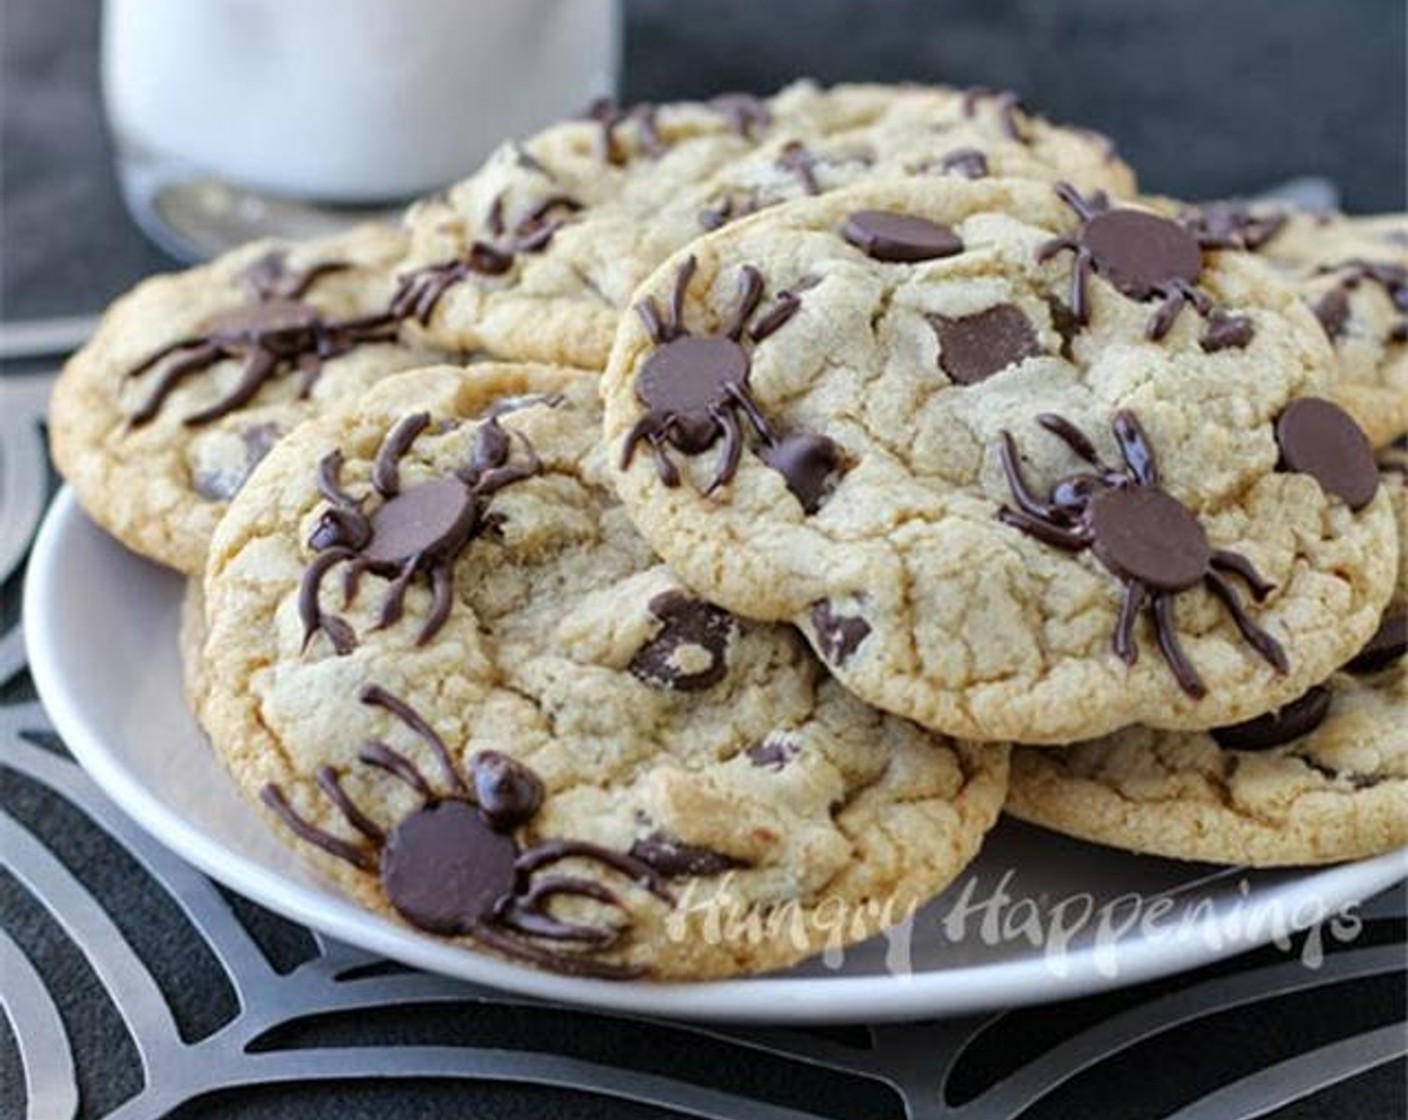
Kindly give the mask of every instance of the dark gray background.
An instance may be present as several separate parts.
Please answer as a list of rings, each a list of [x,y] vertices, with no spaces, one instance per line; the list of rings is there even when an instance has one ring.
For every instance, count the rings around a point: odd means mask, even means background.
[[[1336,179],[1351,210],[1402,209],[1405,193],[1405,4],[1400,0],[744,0],[628,0],[624,98],[663,99],[734,89],[768,91],[797,76],[948,82],[1013,87],[1049,117],[1083,123],[1111,134],[1151,190],[1201,197],[1256,190],[1281,179],[1312,172]],[[93,0],[3,0],[4,29],[0,76],[0,316],[11,318],[95,310],[141,275],[173,265],[126,220],[111,171],[96,82],[98,4]]]

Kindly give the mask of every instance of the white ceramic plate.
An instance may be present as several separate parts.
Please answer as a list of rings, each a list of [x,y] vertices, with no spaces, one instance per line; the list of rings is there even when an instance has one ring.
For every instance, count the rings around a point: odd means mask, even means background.
[[[183,581],[125,551],[87,520],[67,490],[55,500],[32,553],[25,595],[25,623],[32,673],[50,716],[73,753],[111,797],[155,837],[217,880],[273,910],[349,943],[420,968],[531,995],[613,1009],[694,1018],[813,1023],[935,1017],[1063,998],[1187,969],[1329,917],[1408,875],[1408,851],[1338,867],[1304,871],[1250,872],[1132,856],[1007,821],[994,832],[976,864],[950,890],[917,915],[908,938],[879,939],[780,975],[692,985],[574,979],[533,971],[424,935],[366,912],[346,900],[280,844],[227,780],[183,704],[176,636]],[[1353,927],[1331,923],[1322,928],[1326,939]]]

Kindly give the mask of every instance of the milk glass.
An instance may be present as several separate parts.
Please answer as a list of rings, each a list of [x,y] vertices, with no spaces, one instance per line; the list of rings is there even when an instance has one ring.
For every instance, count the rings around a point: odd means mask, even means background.
[[[186,259],[205,258],[257,235],[306,236],[330,231],[372,214],[393,212],[411,198],[440,188],[471,171],[503,138],[524,134],[614,93],[619,51],[619,0],[106,0],[103,17],[102,86],[122,190],[134,218],[160,245]]]

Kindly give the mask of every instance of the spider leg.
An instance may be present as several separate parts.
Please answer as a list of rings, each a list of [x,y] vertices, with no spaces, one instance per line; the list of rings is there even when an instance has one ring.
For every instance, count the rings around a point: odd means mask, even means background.
[[[565,839],[545,841],[522,853],[515,862],[515,870],[522,875],[529,875],[541,868],[568,858],[578,857],[595,861],[619,872],[666,901],[673,901],[673,896],[661,875],[647,864],[628,855],[580,841]]]
[[[667,341],[665,324],[661,317],[658,307],[653,297],[645,296],[634,308],[653,343],[657,346],[663,345]]]
[[[1072,276],[1072,283],[1070,299],[1071,313],[1076,322],[1082,325],[1089,324],[1088,281],[1093,261],[1091,252],[1081,245],[1077,250]]]
[[[1059,198],[1069,206],[1083,221],[1087,221],[1099,211],[1093,203],[1100,203],[1103,194],[1094,195],[1092,200],[1086,200],[1073,185],[1064,181],[1055,184],[1055,191]]]
[[[710,409],[710,414],[721,427],[724,434],[724,446],[720,463],[704,492],[706,496],[711,494],[727,483],[735,476],[740,459],[743,443],[743,435],[737,418],[727,403]]]
[[[1243,579],[1250,589],[1252,596],[1257,602],[1262,602],[1276,586],[1263,578],[1249,559],[1239,553],[1228,550],[1217,549],[1212,552],[1210,564],[1215,569],[1234,573]]]
[[[146,400],[129,419],[130,427],[140,427],[150,422],[156,415],[167,398],[188,375],[204,369],[227,356],[228,352],[218,344],[207,342],[197,347],[168,367],[162,375]]]
[[[563,974],[616,980],[637,978],[645,972],[644,965],[616,965],[573,955],[552,952],[527,942],[521,942],[498,931],[481,919],[469,926],[469,935],[481,944],[506,956]]]
[[[347,352],[345,348],[330,349],[328,353],[305,353],[298,358],[296,365],[300,375],[297,395],[299,399],[306,399],[322,373],[323,363],[325,359],[339,356]]]
[[[1205,584],[1223,603],[1243,637],[1261,656],[1279,672],[1284,674],[1289,668],[1289,662],[1283,647],[1275,638],[1256,624],[1248,615],[1234,589],[1224,576],[1210,570],[1204,577]]]
[[[395,624],[401,618],[404,608],[404,599],[410,582],[417,572],[422,556],[418,553],[403,563],[400,570],[388,585],[374,630],[386,629]]]
[[[430,573],[432,588],[432,605],[416,641],[417,646],[423,646],[434,636],[447,620],[453,605],[453,574],[448,562],[438,562],[432,569]]]
[[[373,463],[372,478],[373,486],[384,499],[394,497],[400,490],[398,469],[399,463],[417,437],[430,423],[429,412],[422,411],[402,416],[386,435],[378,449]]]
[[[359,698],[363,703],[380,707],[397,717],[430,746],[436,755],[449,782],[457,794],[467,795],[469,790],[444,741],[434,729],[409,705],[376,684],[367,684],[360,690]]]
[[[744,265],[740,272],[738,302],[736,309],[722,333],[727,338],[738,341],[760,302],[764,286],[762,275],[757,268],[751,265]]]
[[[671,488],[678,486],[680,481],[678,471],[665,453],[663,446],[664,435],[660,428],[661,416],[653,411],[645,414],[630,431],[623,442],[620,466],[623,470],[630,465],[637,444],[644,439],[649,443],[652,457],[662,483]]]
[[[1188,660],[1177,635],[1172,614],[1172,596],[1167,593],[1158,593],[1153,596],[1153,611],[1157,638],[1165,660],[1183,691],[1194,699],[1201,699],[1206,693],[1206,687],[1196,670]]]
[[[1037,498],[1030,488],[1020,467],[1020,460],[1015,442],[1009,433],[1005,431],[1001,433],[1000,458],[1009,488],[1021,511],[1032,518],[1050,522],[1057,514],[1053,507]]]
[[[320,460],[317,470],[317,484],[320,495],[334,506],[345,508],[360,508],[360,501],[352,498],[341,486],[340,475],[344,460],[341,451],[335,449]]]
[[[336,806],[351,825],[373,842],[380,843],[385,839],[385,832],[360,809],[343,787],[338,771],[332,766],[319,767],[316,778],[318,784],[328,798]]]
[[[1113,639],[1113,647],[1116,654],[1128,665],[1136,664],[1139,653],[1133,630],[1139,614],[1147,602],[1148,592],[1144,584],[1138,581],[1130,581],[1125,586],[1120,612]]]
[[[528,459],[527,463],[521,466],[502,466],[485,471],[473,488],[480,497],[487,497],[509,485],[535,476],[541,468],[541,459],[531,441],[520,432],[515,432]]]
[[[649,444],[652,459],[663,484],[671,489],[680,485],[680,477],[677,467],[665,452],[665,441],[662,434],[658,433],[650,437]]]
[[[434,792],[428,781],[409,758],[383,741],[375,740],[368,742],[358,756],[361,762],[394,776],[414,789],[426,800],[434,798]]]
[[[1070,530],[1019,510],[1013,510],[1004,506],[998,512],[998,516],[1001,521],[1027,533],[1046,543],[1067,551],[1079,551],[1089,546],[1090,539],[1082,530]]]
[[[1163,338],[1171,328],[1187,302],[1187,290],[1181,286],[1174,286],[1162,292],[1163,302],[1149,319],[1145,333],[1147,340],[1156,341]]]
[[[301,579],[297,601],[298,613],[304,629],[302,650],[306,651],[314,635],[320,630],[326,632],[339,656],[351,652],[351,647],[343,648],[339,639],[342,635],[340,630],[330,629],[327,624],[332,619],[322,611],[319,602],[319,594],[323,577],[337,564],[350,559],[355,555],[350,548],[341,547],[328,550],[317,555],[305,570]]]
[[[1076,455],[1106,474],[1112,473],[1110,467],[1105,463],[1092,443],[1084,433],[1066,418],[1054,413],[1040,413],[1036,418],[1039,425],[1062,440]]]
[[[1125,462],[1139,483],[1146,486],[1157,486],[1159,482],[1157,461],[1146,433],[1134,413],[1128,410],[1118,410],[1112,419],[1111,427]]]
[[[696,270],[697,260],[692,254],[679,267],[669,303],[666,327],[668,333],[665,341],[669,341],[688,333],[683,326],[683,306],[688,287]]]
[[[129,378],[135,377],[145,372],[162,360],[179,350],[203,348],[212,344],[201,337],[197,336],[180,339],[157,350],[137,365],[129,369],[125,376]]]
[[[280,365],[280,359],[267,351],[256,349],[247,358],[240,380],[227,395],[215,403],[184,418],[183,424],[189,428],[208,423],[245,404],[254,397]]]
[[[1047,240],[1038,247],[1036,257],[1037,263],[1044,263],[1063,251],[1069,251],[1078,252],[1080,247],[1077,241],[1068,236],[1061,235]]]
[[[357,595],[360,585],[361,577],[364,571],[368,570],[369,565],[359,557],[354,557],[344,570],[343,579],[343,602],[344,608],[350,605]]]
[[[561,895],[570,895],[592,899],[605,905],[619,907],[619,900],[609,888],[593,881],[567,876],[549,876],[531,884],[523,896],[507,898],[494,916],[500,925],[528,935],[551,939],[579,941],[601,945],[609,944],[618,937],[617,931],[608,927],[595,927],[554,918],[546,908],[549,899]]]
[[[294,283],[288,286],[279,294],[290,300],[299,300],[312,286],[317,281],[330,274],[346,270],[352,266],[348,263],[343,261],[328,261],[313,266],[298,274]]]
[[[363,871],[373,871],[376,865],[374,857],[363,849],[339,838],[313,824],[292,808],[281,789],[273,783],[268,783],[260,791],[261,801],[281,819],[285,825],[299,837]]]
[[[770,424],[758,408],[745,386],[730,384],[727,389],[730,400],[743,410],[750,424],[760,437],[769,444],[774,444],[776,439]]]

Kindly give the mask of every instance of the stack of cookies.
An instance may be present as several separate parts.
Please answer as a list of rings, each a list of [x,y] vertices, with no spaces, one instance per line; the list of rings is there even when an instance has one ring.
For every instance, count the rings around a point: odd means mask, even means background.
[[[1408,842],[1402,434],[1408,430],[1408,222],[1139,197],[1133,173],[1099,134],[1046,123],[1001,91],[800,84],[771,97],[593,110],[498,151],[469,180],[412,207],[401,228],[369,227],[320,242],[252,246],[190,272],[148,280],[116,304],[61,378],[50,415],[55,460],[91,516],[131,548],[192,578],[182,639],[191,704],[230,773],[279,833],[370,909],[508,958],[579,976],[697,979],[772,970],[903,921],[969,864],[1002,810],[1072,836],[1174,858],[1271,865],[1358,859]]]

